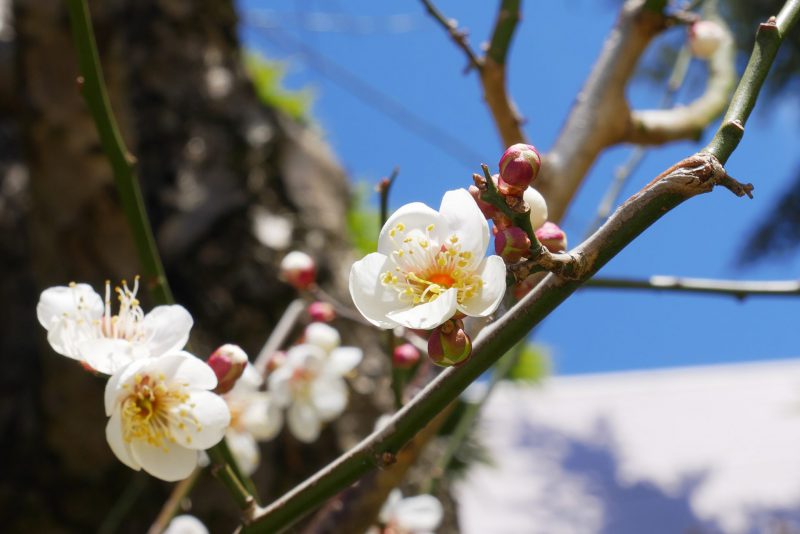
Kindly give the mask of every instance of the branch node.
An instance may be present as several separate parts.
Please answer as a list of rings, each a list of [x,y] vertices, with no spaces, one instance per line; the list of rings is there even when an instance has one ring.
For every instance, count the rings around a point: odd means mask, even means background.
[[[755,186],[751,183],[744,184],[738,181],[726,173],[720,180],[719,184],[729,190],[738,197],[746,196],[752,200],[753,196],[752,192]]]

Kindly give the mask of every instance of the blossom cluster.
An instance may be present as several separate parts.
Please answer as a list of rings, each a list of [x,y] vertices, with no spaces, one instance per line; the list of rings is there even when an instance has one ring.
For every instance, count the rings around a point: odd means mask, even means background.
[[[42,293],[36,310],[39,321],[48,333],[48,341],[56,352],[81,363],[88,370],[99,375],[110,375],[105,387],[106,436],[111,449],[120,461],[135,470],[142,469],[160,479],[171,481],[186,478],[204,457],[200,452],[214,446],[224,437],[244,473],[252,475],[260,461],[258,442],[274,438],[281,430],[286,409],[287,427],[303,443],[316,440],[323,424],[340,415],[346,407],[349,393],[343,377],[354,369],[363,358],[360,349],[342,346],[338,331],[318,320],[332,320],[333,309],[324,303],[312,303],[308,312],[313,321],[306,329],[301,343],[290,348],[285,356],[271,359],[267,380],[250,362],[245,352],[236,345],[225,344],[213,352],[206,363],[184,349],[194,322],[188,311],[180,305],[158,306],[145,314],[137,297],[139,283],[138,276],[131,288],[124,282],[114,290],[119,305],[113,313],[111,283],[106,283],[104,297],[84,283],[49,288]],[[292,261],[303,263],[304,259],[297,253]],[[305,284],[309,277],[300,276]]]

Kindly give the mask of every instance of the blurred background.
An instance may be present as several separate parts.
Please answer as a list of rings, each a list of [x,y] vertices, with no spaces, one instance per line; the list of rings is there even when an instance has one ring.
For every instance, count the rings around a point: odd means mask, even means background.
[[[288,249],[303,249],[319,260],[323,287],[344,301],[349,264],[373,245],[378,225],[375,185],[396,167],[400,170],[389,201],[392,208],[417,200],[436,207],[444,191],[467,186],[484,161],[494,169],[503,150],[482,97],[475,72],[465,72],[466,59],[417,2],[205,0],[116,0],[90,3],[112,102],[139,170],[147,205],[176,298],[194,314],[193,347],[202,358],[222,342],[235,341],[255,355],[295,293],[276,279],[276,265]],[[546,491],[492,501],[476,490],[519,466],[518,462],[471,469],[457,491],[463,503],[486,503],[484,518],[512,517],[510,510],[553,510],[502,527],[463,512],[464,532],[659,532],[762,532],[791,532],[800,499],[797,471],[788,462],[797,443],[797,302],[794,297],[729,297],[585,289],[573,296],[535,331],[536,358],[550,362],[544,387],[505,383],[491,400],[474,438],[488,458],[541,458],[524,480],[575,482],[556,507]],[[0,211],[0,353],[0,432],[5,458],[0,469],[0,514],[12,531],[71,532],[141,532],[148,527],[170,487],[120,466],[109,452],[103,436],[102,384],[51,351],[35,318],[34,307],[41,289],[74,280],[98,284],[132,277],[139,269],[130,236],[119,208],[109,170],[75,80],[77,72],[65,8],[60,0],[0,1]],[[800,228],[799,31],[787,41],[740,145],[726,167],[732,176],[755,185],[755,200],[738,199],[722,191],[690,201],[669,214],[610,263],[600,275],[641,278],[658,275],[761,280],[798,279]],[[541,152],[550,149],[619,12],[620,2],[527,2],[508,57],[509,91],[526,120],[524,129]],[[347,343],[362,345],[368,354],[355,388],[354,408],[313,445],[301,445],[286,433],[266,446],[256,481],[269,499],[280,494],[369,431],[377,414],[387,411],[386,362],[372,333],[341,324]],[[579,243],[594,223],[599,205],[617,169],[629,159],[632,147],[617,146],[601,154],[562,221],[572,245]],[[634,108],[657,107],[686,29],[675,26],[652,43],[627,91]],[[719,6],[737,36],[739,71],[748,57],[757,23],[778,11],[781,1],[736,1]],[[671,164],[702,147],[716,129],[712,124],[698,142],[679,142],[649,150],[621,192],[624,200]],[[498,5],[441,0],[436,5],[465,29],[475,50],[489,37]],[[236,515],[214,480],[203,479],[192,501],[216,529],[232,529]],[[748,494],[708,498],[710,473],[725,463],[749,469],[725,471],[722,486],[751,488]],[[676,98],[686,103],[703,91],[706,72],[695,59]],[[586,518],[549,529],[555,518],[575,517],[573,503],[588,502]],[[656,432],[627,432],[653,422],[676,441]],[[640,522],[612,522],[638,506]],[[706,455],[669,455],[676,450],[711,450]],[[665,453],[648,456],[655,442],[665,444]],[[738,513],[756,498],[753,514]],[[648,434],[650,443],[625,436]],[[542,378],[539,365],[526,378]],[[753,448],[736,448],[750,436]],[[692,398],[681,384],[702,394]]]

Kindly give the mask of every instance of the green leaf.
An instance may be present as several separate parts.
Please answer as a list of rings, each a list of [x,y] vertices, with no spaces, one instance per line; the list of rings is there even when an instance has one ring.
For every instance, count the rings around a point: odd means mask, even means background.
[[[511,380],[525,382],[539,382],[550,373],[551,366],[549,357],[543,346],[527,343],[523,349],[517,361],[508,374],[508,379]]]
[[[252,80],[259,99],[268,106],[279,109],[294,119],[300,121],[308,122],[313,96],[312,90],[306,88],[296,91],[286,89],[282,83],[285,73],[285,67],[281,62],[268,60],[254,52],[246,52],[244,58],[245,67]]]
[[[361,183],[356,186],[352,202],[348,210],[346,219],[350,238],[355,248],[362,256],[376,251],[379,231],[379,214],[377,210],[369,205],[368,201],[370,189],[367,183]]]

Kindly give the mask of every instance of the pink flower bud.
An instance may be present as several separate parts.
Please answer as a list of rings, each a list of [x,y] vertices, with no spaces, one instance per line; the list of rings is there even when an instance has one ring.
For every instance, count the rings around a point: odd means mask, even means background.
[[[688,29],[689,45],[692,52],[696,57],[703,59],[707,59],[711,57],[719,47],[728,37],[726,30],[717,22],[710,20],[701,20],[693,23]]]
[[[495,237],[495,251],[497,255],[501,256],[507,264],[515,263],[527,255],[531,245],[530,240],[526,232],[517,227],[512,226],[498,231]]]
[[[321,301],[316,301],[309,304],[308,311],[309,315],[312,321],[323,322],[327,323],[332,321],[336,318],[336,314],[332,304]]]
[[[480,210],[486,219],[492,219],[498,211],[495,207],[488,203],[484,201],[480,198],[480,191],[477,186],[471,185],[468,189],[469,192],[474,199]]]
[[[463,322],[459,319],[452,319],[447,321],[431,332],[428,342],[428,353],[432,362],[439,366],[446,367],[460,365],[466,362],[469,358],[471,354],[471,341],[464,329]]]
[[[292,251],[285,256],[281,262],[280,267],[280,275],[283,280],[298,290],[303,290],[307,289],[315,283],[316,275],[316,267],[314,261],[308,254],[298,251]]]
[[[542,245],[546,247],[550,252],[555,253],[564,252],[567,247],[567,237],[564,231],[554,223],[547,221],[540,228],[535,231],[535,235]]]
[[[224,394],[231,390],[244,371],[248,361],[247,355],[239,346],[231,344],[225,344],[214,351],[208,358],[207,363],[212,369],[217,377],[218,383],[214,391],[219,394]]]
[[[499,162],[500,178],[498,184],[498,188],[503,195],[518,196],[523,194],[526,189],[535,179],[538,174],[541,164],[541,158],[537,150],[531,145],[519,143],[509,147],[504,153]]]
[[[396,347],[393,352],[392,360],[395,367],[401,369],[409,369],[417,363],[420,357],[420,352],[415,346],[409,343],[405,343]]]

